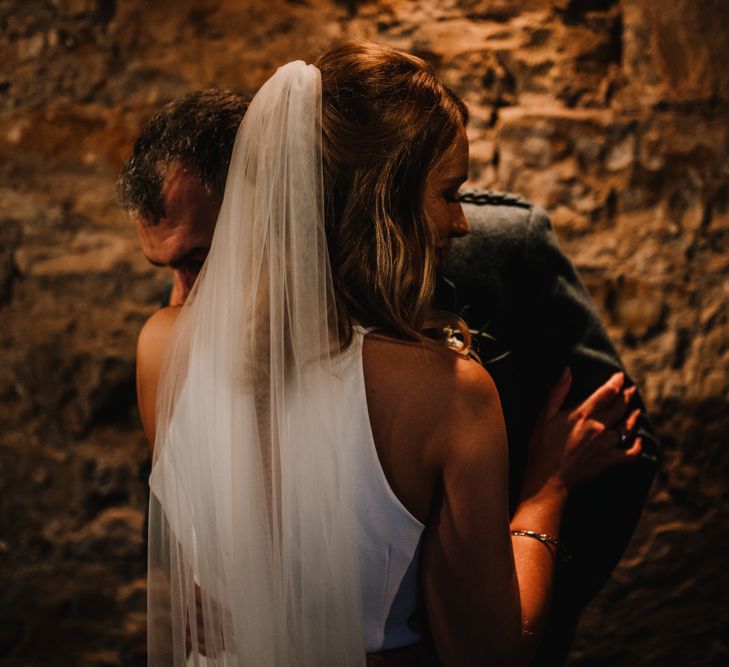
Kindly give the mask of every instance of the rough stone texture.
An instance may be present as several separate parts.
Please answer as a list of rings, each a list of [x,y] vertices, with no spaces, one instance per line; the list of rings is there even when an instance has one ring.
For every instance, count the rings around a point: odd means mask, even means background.
[[[142,665],[145,652],[143,522],[148,461],[134,400],[134,343],[139,327],[160,301],[166,274],[145,264],[130,226],[116,206],[114,179],[137,131],[160,103],[205,85],[256,89],[284,60],[310,58],[339,36],[371,38],[427,56],[471,107],[472,182],[525,194],[549,210],[564,246],[582,272],[633,375],[642,387],[665,445],[665,463],[628,554],[608,585],[584,614],[572,656],[572,665],[726,665],[729,591],[726,558],[729,551],[726,492],[729,373],[729,5],[723,0],[522,0],[330,0],[179,0],[174,3],[103,0],[5,0],[0,6],[0,457],[0,655],[11,665]]]

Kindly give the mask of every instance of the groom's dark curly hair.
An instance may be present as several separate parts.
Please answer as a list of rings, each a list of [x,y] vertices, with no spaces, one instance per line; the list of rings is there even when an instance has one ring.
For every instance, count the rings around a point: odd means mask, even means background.
[[[155,220],[164,215],[162,200],[162,184],[166,170],[173,162],[179,162],[194,172],[210,192],[222,199],[228,168],[237,131],[250,102],[251,96],[225,90],[209,89],[191,93],[162,107],[149,121],[134,144],[131,156],[122,171],[118,181],[118,189],[121,206],[126,210],[139,212]]]

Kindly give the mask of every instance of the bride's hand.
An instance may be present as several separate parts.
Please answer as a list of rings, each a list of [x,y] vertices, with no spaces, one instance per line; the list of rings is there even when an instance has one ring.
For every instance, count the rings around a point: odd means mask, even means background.
[[[190,622],[190,609],[186,615],[186,648],[188,656],[193,649],[202,656],[208,658],[216,658],[220,649],[225,650],[225,639],[221,633],[215,646],[207,646],[208,633],[206,631],[204,606],[202,600],[202,590],[196,582],[194,588],[195,599],[194,616],[194,623],[196,627],[196,642],[193,648],[192,633]],[[213,600],[209,600],[208,605],[212,615],[214,626],[222,633],[221,625],[223,618],[221,606]],[[226,613],[226,621],[230,618]]]
[[[523,496],[534,494],[549,481],[562,485],[568,490],[594,477],[610,466],[634,460],[640,455],[642,441],[638,437],[629,448],[621,448],[622,442],[628,442],[640,414],[639,410],[629,411],[629,405],[635,393],[635,387],[624,388],[624,373],[616,373],[581,404],[572,410],[562,410],[562,406],[571,385],[571,372],[567,368],[550,392],[546,404],[539,417],[529,445],[529,456]]]

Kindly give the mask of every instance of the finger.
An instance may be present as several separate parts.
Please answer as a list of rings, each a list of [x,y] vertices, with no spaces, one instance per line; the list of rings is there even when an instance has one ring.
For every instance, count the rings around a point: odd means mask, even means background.
[[[594,413],[593,417],[603,423],[609,428],[614,428],[620,422],[625,420],[625,416],[635,392],[635,387],[623,390],[613,402],[605,408]]]
[[[619,437],[618,448],[624,450],[629,449],[634,430],[637,424],[641,412],[640,409],[634,409],[623,422],[622,427],[617,430]]]
[[[196,624],[197,628],[195,645],[193,648],[193,640],[189,618],[186,624],[186,649],[189,651],[194,650],[202,656],[207,657],[204,626],[198,616],[198,619]]]
[[[641,411],[640,409],[634,409],[630,414],[626,420],[625,427],[626,431],[631,432],[634,430],[637,424]]]
[[[594,418],[599,420],[608,427],[624,433],[632,431],[641,409],[637,408],[628,413],[630,398],[625,396],[625,392],[623,392],[622,400],[616,401],[607,409],[594,416]]]
[[[193,646],[193,638],[192,629],[189,616],[188,615],[186,626],[186,646],[188,650],[194,649],[196,652],[205,657],[207,657],[205,635],[205,627],[199,601],[196,605],[194,623],[196,629],[194,647]]]
[[[612,463],[616,464],[627,463],[635,460],[639,457],[642,450],[642,440],[639,436],[634,442],[632,446],[627,450],[615,449],[612,456]]]
[[[592,417],[604,424],[608,428],[619,429],[625,421],[628,408],[624,399],[619,396],[617,400],[613,401],[610,405],[603,409],[592,413]]]
[[[578,409],[586,416],[592,416],[596,413],[609,407],[621,396],[621,391],[624,381],[624,373],[618,372],[613,375],[581,404]]]
[[[204,621],[202,597],[202,590],[199,585],[195,584],[195,606],[197,635],[197,650],[202,656],[206,656],[205,625]]]
[[[629,449],[624,452],[624,456],[630,458],[638,458],[642,451],[643,447],[642,439],[639,436],[634,442],[630,449]]]
[[[547,401],[543,410],[543,415],[546,421],[551,419],[561,408],[569,392],[572,382],[572,373],[570,368],[566,366],[555,385],[550,390],[548,394]]]
[[[590,430],[595,434],[592,439],[594,448],[608,451],[617,448],[620,442],[621,437],[619,432],[614,429],[610,429],[601,424],[602,428],[601,430],[593,426]]]
[[[632,434],[641,411],[637,409],[620,422],[610,427],[595,420],[589,419],[585,422],[588,426],[589,430],[597,434],[594,439],[598,441],[598,445],[606,449],[616,448],[622,451],[626,451],[630,445]],[[602,431],[595,425],[598,424],[603,427]]]

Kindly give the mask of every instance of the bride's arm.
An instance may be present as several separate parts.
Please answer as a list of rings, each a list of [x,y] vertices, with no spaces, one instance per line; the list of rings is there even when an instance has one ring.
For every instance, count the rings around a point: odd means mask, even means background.
[[[635,459],[640,449],[640,443],[627,452],[615,448],[608,430],[623,421],[626,401],[621,390],[622,378],[617,375],[571,413],[557,412],[570,386],[567,376],[551,395],[538,441],[531,452],[523,499],[510,526],[508,507],[508,449],[498,394],[489,374],[477,364],[463,361],[459,368],[448,411],[440,419],[433,435],[434,451],[440,453],[441,494],[428,521],[422,564],[422,577],[432,635],[441,661],[449,666],[479,664],[520,665],[527,663],[540,640],[551,593],[555,554],[548,544],[526,537],[512,537],[510,530],[528,530],[557,537],[568,490],[611,464]]]
[[[137,398],[140,416],[145,434],[152,450],[154,446],[156,423],[156,401],[157,389],[162,360],[173,325],[179,312],[179,307],[169,307],[158,311],[149,318],[140,332],[137,344],[136,377]]]
[[[521,613],[518,584],[509,533],[508,490],[508,452],[505,430],[497,391],[488,373],[476,363],[465,361],[458,366],[455,388],[449,409],[442,414],[432,438],[439,453],[442,486],[426,531],[422,560],[421,573],[431,632],[440,659],[445,665],[509,664],[521,641]]]

